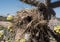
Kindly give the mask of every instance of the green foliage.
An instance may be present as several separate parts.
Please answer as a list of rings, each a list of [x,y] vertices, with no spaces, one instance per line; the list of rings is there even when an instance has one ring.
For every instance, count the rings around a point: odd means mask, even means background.
[[[5,28],[2,26],[0,26],[0,30],[3,30]]]
[[[6,17],[0,16],[0,21],[6,21]]]
[[[60,20],[60,18],[56,18],[59,20]]]

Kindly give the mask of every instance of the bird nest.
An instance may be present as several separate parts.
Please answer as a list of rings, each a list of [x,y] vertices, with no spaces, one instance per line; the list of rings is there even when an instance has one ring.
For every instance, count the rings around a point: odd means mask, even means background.
[[[16,17],[14,17],[14,20],[13,20],[16,26],[19,30],[17,30],[17,34],[18,34],[18,31],[20,34],[19,34],[19,36],[17,37],[17,35],[16,35],[17,39],[21,39],[21,38],[24,38],[25,34],[30,34],[29,40],[26,41],[31,42],[32,41],[32,42],[35,42],[36,41],[36,42],[49,42],[50,39],[50,36],[51,36],[51,30],[49,29],[49,27],[48,27],[48,20],[44,19],[44,18],[46,18],[46,17],[44,17],[44,15],[43,12],[38,10],[38,8],[34,8],[34,9],[24,9],[24,10],[18,11]],[[19,32],[20,31],[20,32]]]

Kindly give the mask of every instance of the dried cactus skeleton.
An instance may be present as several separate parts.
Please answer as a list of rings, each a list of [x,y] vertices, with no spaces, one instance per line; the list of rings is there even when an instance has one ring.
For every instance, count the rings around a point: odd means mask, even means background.
[[[49,28],[48,25],[49,21],[52,17],[51,18],[52,15],[55,16],[55,12],[54,11],[49,5],[50,3],[51,5],[50,0],[46,0],[46,4],[42,3],[38,2],[40,1],[34,0],[19,0],[28,4],[34,5],[35,6],[39,8],[33,9],[29,9],[31,10],[27,9],[23,10],[17,12],[17,15],[15,19],[18,19],[14,21],[16,26],[19,28],[21,29],[19,30],[24,30],[20,32],[20,36],[18,37],[21,37],[17,39],[19,39],[24,38],[25,32],[27,34],[31,34],[29,40],[26,41],[29,42],[50,42],[50,39],[49,38],[51,34],[51,32],[54,34]],[[53,36],[52,34],[53,38],[54,36],[56,40],[56,37],[55,37],[56,35]],[[32,2],[33,2],[33,3],[32,4]],[[22,33],[21,34],[21,32],[22,32]]]

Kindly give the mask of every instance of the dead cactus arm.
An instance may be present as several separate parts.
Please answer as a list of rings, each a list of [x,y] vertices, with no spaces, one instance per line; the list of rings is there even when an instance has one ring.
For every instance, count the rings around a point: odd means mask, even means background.
[[[57,1],[53,3],[50,3],[50,7],[53,8],[60,7],[60,1]]]
[[[35,6],[38,6],[39,8],[40,4],[41,6],[40,1],[34,0],[19,0],[21,1],[28,4]]]
[[[45,5],[50,7],[53,8],[60,7],[60,1],[58,1],[51,3],[51,0],[45,0]],[[35,6],[40,6],[40,2],[35,0],[19,0],[21,1],[28,4]]]
[[[45,0],[45,5],[48,6],[49,6],[49,5],[51,2],[51,0]]]

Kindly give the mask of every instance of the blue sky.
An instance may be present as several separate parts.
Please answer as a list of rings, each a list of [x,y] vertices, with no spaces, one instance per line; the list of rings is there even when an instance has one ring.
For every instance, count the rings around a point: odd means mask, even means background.
[[[33,6],[28,5],[23,3],[18,0],[0,0],[0,15],[6,16],[8,13],[12,15],[15,15],[18,10],[25,8],[31,8]],[[60,17],[60,7],[58,8],[53,9],[55,10],[57,18],[58,17]],[[52,2],[56,1],[57,0],[53,0]]]

